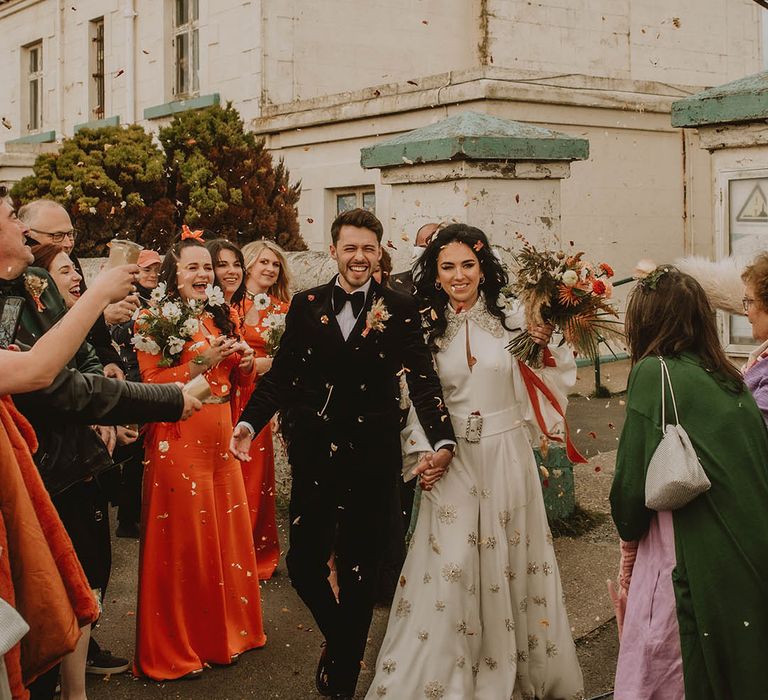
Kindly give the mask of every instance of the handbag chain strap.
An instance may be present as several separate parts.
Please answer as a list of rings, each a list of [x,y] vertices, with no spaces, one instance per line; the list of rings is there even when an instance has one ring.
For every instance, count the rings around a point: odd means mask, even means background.
[[[661,401],[662,423],[662,432],[664,432],[666,425],[666,416],[665,377],[669,387],[669,391],[671,396],[675,417],[675,423],[679,425],[679,420],[674,392],[673,391],[671,379],[667,366],[663,358],[659,357],[661,372]]]

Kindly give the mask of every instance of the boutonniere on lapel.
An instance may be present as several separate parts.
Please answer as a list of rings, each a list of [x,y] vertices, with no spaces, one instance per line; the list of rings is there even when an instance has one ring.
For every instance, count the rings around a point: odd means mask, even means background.
[[[24,276],[24,285],[26,290],[34,301],[38,312],[44,311],[45,307],[41,301],[41,297],[47,288],[48,286],[48,282],[45,278],[29,273]]]
[[[385,328],[385,324],[391,315],[385,305],[384,300],[382,297],[376,299],[371,308],[367,313],[365,327],[362,332],[362,337],[367,337],[371,330],[382,332]]]

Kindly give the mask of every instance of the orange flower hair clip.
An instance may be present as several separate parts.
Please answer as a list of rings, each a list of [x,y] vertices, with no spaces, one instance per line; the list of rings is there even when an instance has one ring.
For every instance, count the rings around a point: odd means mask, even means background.
[[[192,239],[202,239],[204,232],[202,229],[192,231],[185,223],[182,226],[181,240]]]

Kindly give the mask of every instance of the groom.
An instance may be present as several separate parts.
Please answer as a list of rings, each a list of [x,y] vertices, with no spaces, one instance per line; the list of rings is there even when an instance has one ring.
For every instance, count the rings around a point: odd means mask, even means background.
[[[424,341],[416,301],[379,285],[371,275],[381,255],[382,223],[371,213],[360,208],[340,214],[332,224],[330,253],[337,262],[339,273],[330,283],[295,295],[287,316],[285,332],[271,370],[261,378],[234,431],[230,449],[240,460],[247,460],[252,439],[279,409],[292,472],[290,543],[287,564],[292,584],[312,613],[326,641],[316,675],[319,693],[341,699],[353,696],[363,656],[375,598],[378,567],[391,516],[387,512],[400,470],[399,375],[405,371],[413,405],[435,451],[418,468],[442,472],[453,455],[455,440],[429,350]],[[338,603],[328,582],[328,560],[335,555],[339,593]]]

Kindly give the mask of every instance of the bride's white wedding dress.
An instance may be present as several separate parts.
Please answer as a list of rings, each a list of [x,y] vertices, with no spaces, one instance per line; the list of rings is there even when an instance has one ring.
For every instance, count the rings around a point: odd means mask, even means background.
[[[481,298],[468,312],[456,314],[448,307],[449,326],[435,357],[444,395],[459,442],[448,472],[430,492],[423,492],[418,520],[391,609],[388,627],[366,699],[414,700],[424,698],[459,700],[573,700],[583,698],[583,682],[565,609],[562,589],[530,438],[540,433],[518,364],[505,348],[512,335],[487,311]],[[575,363],[569,348],[550,348],[558,366],[537,371],[565,408],[565,390],[575,382]],[[411,420],[404,438],[408,452],[431,449],[416,421]],[[479,410],[483,417],[482,439],[469,443],[464,437],[468,415]],[[542,401],[545,419],[551,427],[561,418]],[[470,372],[468,356],[476,359]]]

